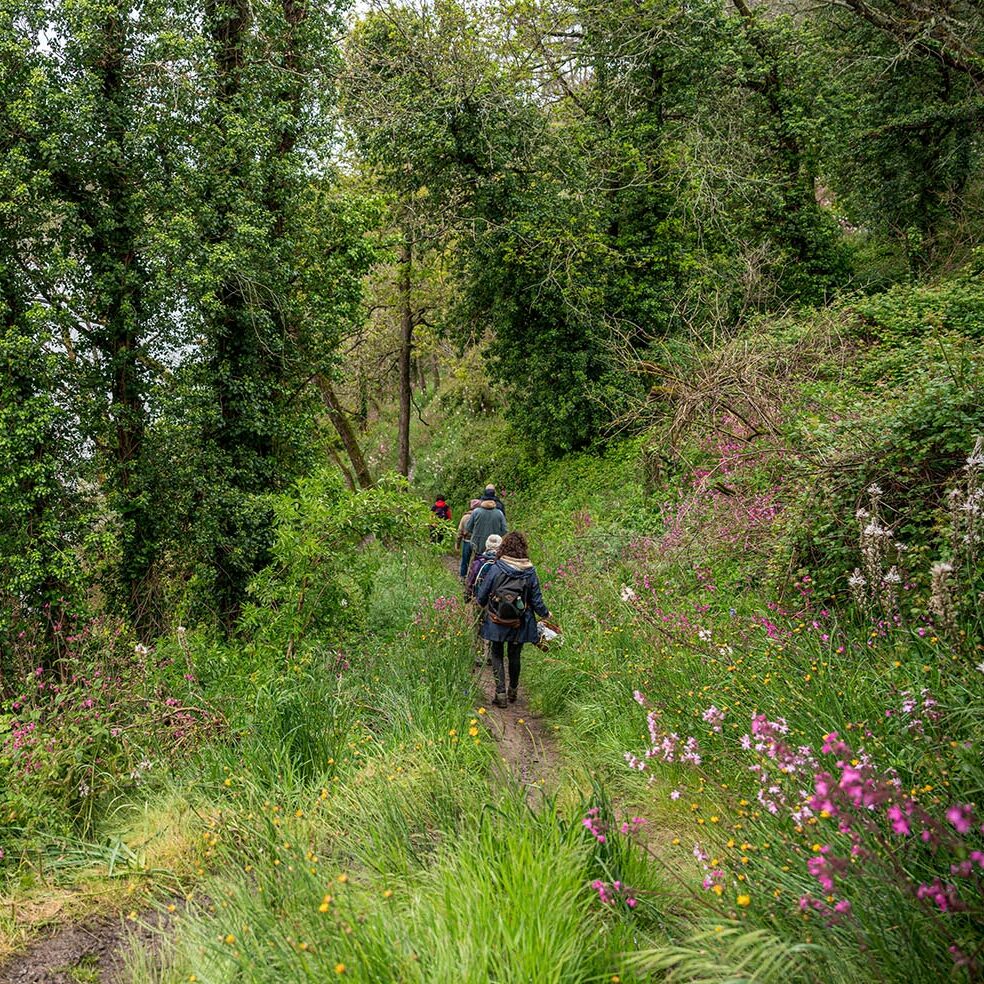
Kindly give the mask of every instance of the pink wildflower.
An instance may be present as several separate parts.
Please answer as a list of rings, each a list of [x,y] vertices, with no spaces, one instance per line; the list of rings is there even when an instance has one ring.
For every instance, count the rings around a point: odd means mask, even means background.
[[[959,834],[964,835],[968,834],[971,830],[973,825],[973,807],[969,804],[953,804],[946,810],[946,817]]]

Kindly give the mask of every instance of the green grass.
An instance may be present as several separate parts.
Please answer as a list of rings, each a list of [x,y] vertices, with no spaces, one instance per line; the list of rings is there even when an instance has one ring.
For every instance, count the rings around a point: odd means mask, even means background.
[[[218,712],[212,729],[138,789],[99,809],[91,838],[69,838],[54,879],[90,892],[111,883],[113,907],[126,911],[130,898],[190,898],[157,955],[131,953],[128,974],[138,984],[323,981],[480,982],[726,981],[923,982],[970,977],[952,964],[950,945],[973,954],[984,937],[980,907],[943,915],[916,901],[901,875],[928,882],[956,859],[924,851],[916,837],[893,841],[872,863],[852,862],[830,897],[852,902],[851,917],[834,920],[798,903],[824,894],[806,864],[826,844],[846,855],[848,845],[831,818],[771,815],[749,766],[763,762],[741,746],[754,714],[787,721],[789,745],[818,748],[832,730],[898,777],[901,792],[938,817],[952,801],[982,803],[980,675],[967,650],[906,625],[881,633],[850,609],[817,601],[795,571],[778,613],[769,573],[789,540],[781,524],[743,552],[727,540],[715,515],[691,529],[686,549],[660,553],[638,542],[662,529],[661,507],[673,507],[703,453],[699,440],[684,447],[660,487],[645,491],[642,438],[624,442],[602,457],[581,454],[539,471],[510,451],[482,457],[506,438],[503,424],[458,416],[417,442],[421,484],[461,495],[479,479],[531,481],[507,501],[511,525],[528,531],[548,602],[564,629],[563,647],[525,653],[522,687],[561,751],[553,790],[534,811],[498,768],[498,749],[483,720],[473,672],[473,630],[457,599],[460,587],[434,548],[395,539],[332,558],[357,579],[365,611],[319,610],[318,629],[285,644],[278,632],[290,592],[271,594],[269,622],[260,603],[252,616],[261,630],[236,645],[192,638],[198,700]],[[644,771],[628,767],[625,754],[645,757],[648,711],[658,732],[699,741],[700,765],[646,758]],[[914,729],[900,705],[927,688],[942,714]],[[750,489],[765,488],[781,463],[767,461],[747,476]],[[625,885],[612,906],[602,903],[594,882]],[[605,826],[602,844],[581,823],[592,808]],[[783,782],[790,792],[813,782],[812,771]],[[712,704],[723,714],[719,732],[703,716]],[[318,522],[310,520],[308,547],[320,552]],[[636,815],[645,821],[631,837],[619,830]],[[315,489],[306,508],[331,511]],[[307,583],[301,562],[283,565]],[[715,870],[719,892],[701,884]],[[162,639],[159,654],[182,652]]]

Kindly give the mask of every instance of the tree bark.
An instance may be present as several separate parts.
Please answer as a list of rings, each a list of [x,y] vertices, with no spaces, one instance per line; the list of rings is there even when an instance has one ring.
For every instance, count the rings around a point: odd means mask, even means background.
[[[157,551],[157,538],[143,463],[147,417],[144,399],[144,385],[138,360],[145,314],[144,294],[147,280],[138,245],[145,221],[133,196],[139,183],[126,153],[127,131],[131,123],[134,96],[127,75],[127,21],[121,10],[110,12],[101,26],[100,46],[90,66],[98,80],[97,103],[105,129],[98,166],[75,177],[81,213],[91,231],[87,245],[92,264],[95,293],[93,305],[98,323],[91,336],[108,373],[96,383],[103,391],[91,397],[102,400],[108,391],[110,405],[106,408],[107,446],[112,447],[108,486],[117,497],[116,507],[122,519],[122,544],[118,591],[140,639],[150,638],[157,629],[151,574]]]
[[[400,301],[401,321],[401,337],[399,357],[400,381],[399,404],[399,449],[398,472],[405,477],[409,477],[410,465],[410,432],[412,376],[411,371],[414,320],[411,302],[412,245],[409,233],[406,233],[400,252],[400,264],[398,285]]]
[[[346,466],[344,462],[334,448],[329,448],[328,452],[333,461],[336,465],[341,473],[345,481],[348,488],[353,492],[357,490],[356,482],[352,474]]]
[[[330,419],[342,442],[359,484],[363,489],[373,486],[373,480],[352,426],[340,403],[330,380],[321,374],[317,374],[315,381],[324,401]]]

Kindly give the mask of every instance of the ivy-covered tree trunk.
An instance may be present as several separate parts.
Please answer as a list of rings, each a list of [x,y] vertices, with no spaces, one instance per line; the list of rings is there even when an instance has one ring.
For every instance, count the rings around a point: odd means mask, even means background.
[[[145,373],[139,363],[148,311],[145,299],[148,277],[140,244],[146,220],[141,195],[143,177],[136,166],[130,138],[138,94],[132,58],[132,24],[126,4],[111,4],[94,27],[97,41],[91,48],[80,39],[79,48],[87,56],[79,68],[93,80],[92,119],[98,121],[97,146],[84,169],[65,161],[74,185],[71,189],[85,233],[81,243],[89,270],[91,325],[87,333],[99,370],[88,376],[82,398],[96,406],[108,402],[103,419],[98,422],[95,437],[105,457],[109,503],[119,513],[120,559],[115,589],[139,635],[148,639],[159,625],[152,574],[157,551],[157,530],[143,455],[147,422]]]
[[[206,438],[213,451],[214,486],[209,492],[212,529],[211,563],[216,613],[228,630],[235,625],[249,579],[265,562],[269,545],[269,514],[256,496],[273,489],[275,473],[272,418],[276,394],[271,371],[277,356],[277,343],[266,329],[264,305],[256,303],[250,249],[263,250],[263,243],[243,244],[240,223],[247,220],[253,207],[249,175],[251,142],[262,142],[262,134],[253,135],[249,125],[262,125],[260,120],[250,121],[250,99],[244,83],[249,57],[250,3],[246,0],[205,0],[205,25],[211,43],[215,80],[213,123],[215,133],[208,167],[212,169],[210,189],[214,212],[208,244],[214,265],[214,298],[207,313],[210,353],[207,371],[216,404]]]
[[[410,427],[412,396],[412,362],[414,318],[412,303],[412,241],[407,231],[401,245],[399,255],[398,288],[400,311],[399,386],[398,463],[398,470],[401,475],[410,477]]]

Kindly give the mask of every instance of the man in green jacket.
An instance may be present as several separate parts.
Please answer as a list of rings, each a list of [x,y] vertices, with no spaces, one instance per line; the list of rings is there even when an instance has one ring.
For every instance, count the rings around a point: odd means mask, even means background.
[[[466,527],[466,533],[471,542],[473,552],[478,553],[484,552],[486,541],[489,535],[494,534],[504,537],[507,531],[504,515],[497,507],[494,499],[484,499],[474,511]]]

